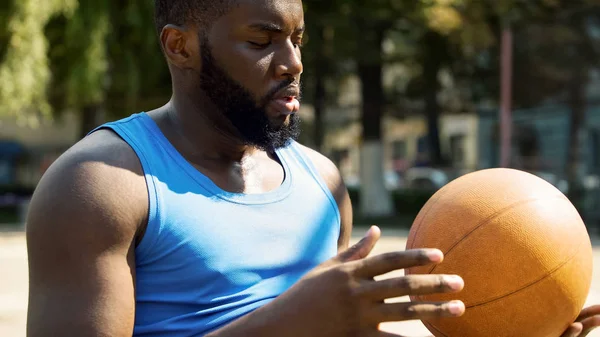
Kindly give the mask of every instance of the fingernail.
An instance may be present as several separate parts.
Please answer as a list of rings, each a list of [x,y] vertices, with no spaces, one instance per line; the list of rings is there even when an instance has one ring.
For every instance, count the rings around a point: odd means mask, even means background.
[[[459,315],[463,313],[465,309],[464,304],[460,301],[454,301],[449,303],[449,310],[451,314],[455,315]]]
[[[456,290],[462,289],[463,285],[464,287],[464,282],[461,277],[457,276],[451,276],[447,277],[446,281],[448,285],[451,289]]]
[[[436,250],[432,250],[427,253],[427,254],[431,262],[438,262],[442,261],[443,257],[443,253],[440,252],[442,251]]]
[[[371,226],[367,232],[366,235],[368,236],[372,234],[373,234],[374,230],[374,226]]]

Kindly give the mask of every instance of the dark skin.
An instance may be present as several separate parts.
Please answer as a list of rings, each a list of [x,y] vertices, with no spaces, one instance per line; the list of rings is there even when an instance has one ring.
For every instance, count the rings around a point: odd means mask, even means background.
[[[147,191],[140,163],[132,148],[110,131],[101,130],[82,140],[63,155],[47,172],[39,184],[31,203],[27,231],[30,277],[28,336],[131,336],[135,317],[135,245],[143,237],[148,211]],[[458,310],[452,314],[449,303],[383,303],[384,299],[407,295],[459,291],[464,286],[460,277],[453,282],[447,275],[415,275],[374,282],[373,277],[398,269],[441,262],[443,255],[438,250],[412,250],[367,257],[381,234],[375,226],[356,246],[348,248],[352,224],[352,211],[349,197],[338,170],[328,158],[303,147],[334,195],[341,214],[341,231],[338,243],[338,255],[310,272],[281,296],[254,312],[210,334],[216,336],[393,336],[377,329],[380,322],[462,315],[465,307],[458,301]],[[234,129],[199,89],[197,73],[201,69],[199,27],[190,22],[186,27],[168,26],[163,29],[160,40],[173,77],[173,98],[168,104],[149,113],[169,140],[187,160],[224,190],[247,193],[263,193],[277,188],[283,180],[283,170],[276,156],[243,143]],[[235,9],[216,21],[207,33],[215,58],[230,75],[258,98],[286,79],[299,79],[302,72],[299,44],[304,26],[302,3],[298,0],[243,0]],[[578,323],[573,324],[563,337],[585,336],[589,329],[600,325],[600,307],[592,307],[583,311]],[[269,112],[269,121],[275,125],[287,123],[290,118]]]

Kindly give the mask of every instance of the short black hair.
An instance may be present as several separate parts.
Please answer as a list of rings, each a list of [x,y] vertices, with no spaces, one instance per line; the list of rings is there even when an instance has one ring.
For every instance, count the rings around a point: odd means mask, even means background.
[[[235,0],[155,0],[155,24],[157,32],[159,35],[164,27],[169,24],[173,24],[181,26],[191,22],[198,24],[203,28],[208,28],[213,21],[226,13]]]

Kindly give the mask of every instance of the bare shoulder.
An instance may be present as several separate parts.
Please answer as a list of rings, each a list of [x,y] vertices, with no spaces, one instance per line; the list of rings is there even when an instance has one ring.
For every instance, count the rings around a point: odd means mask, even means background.
[[[31,249],[58,244],[78,244],[78,249],[83,247],[80,243],[90,243],[86,248],[111,249],[116,245],[128,245],[137,235],[147,214],[148,199],[141,165],[135,153],[126,142],[110,130],[99,130],[75,144],[54,162],[42,177],[35,191],[31,201],[26,224],[28,242]]]
[[[108,130],[100,130],[78,142],[55,161],[41,179],[32,198],[30,215],[28,219],[28,225],[37,226],[42,225],[34,221],[37,210],[51,210],[54,214],[63,211],[72,216],[87,216],[79,213],[93,211],[93,215],[110,217],[120,224],[128,224],[142,219],[136,219],[144,214],[147,198],[142,168],[133,149],[116,134]]]

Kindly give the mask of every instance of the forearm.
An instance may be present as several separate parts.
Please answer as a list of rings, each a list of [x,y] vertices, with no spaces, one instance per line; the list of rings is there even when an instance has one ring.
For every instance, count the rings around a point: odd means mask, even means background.
[[[283,312],[281,302],[282,299],[278,298],[262,307],[241,318],[204,336],[207,337],[246,337],[250,336],[273,337],[301,337],[297,329],[286,320],[287,315]]]
[[[327,336],[336,336],[336,333],[329,333],[327,327],[322,324],[324,317],[318,310],[309,310],[305,308],[318,308],[319,304],[315,302],[314,292],[315,284],[320,280],[306,277],[298,282],[285,292],[270,302],[245,316],[219,329],[210,333],[205,337],[251,337],[255,336],[266,337],[304,337]],[[328,324],[333,322],[325,320]]]

